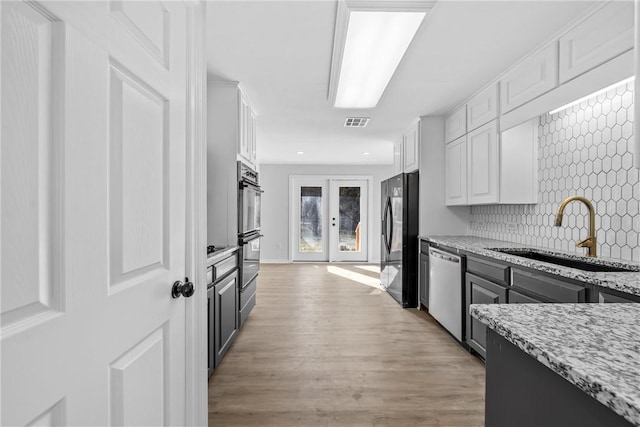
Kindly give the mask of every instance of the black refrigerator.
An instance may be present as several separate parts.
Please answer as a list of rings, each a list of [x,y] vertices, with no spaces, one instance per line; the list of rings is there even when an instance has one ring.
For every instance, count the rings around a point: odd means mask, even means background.
[[[413,308],[418,306],[418,262],[419,176],[417,171],[409,174],[400,174],[382,182],[381,187],[382,216],[381,227],[381,285],[403,308]]]

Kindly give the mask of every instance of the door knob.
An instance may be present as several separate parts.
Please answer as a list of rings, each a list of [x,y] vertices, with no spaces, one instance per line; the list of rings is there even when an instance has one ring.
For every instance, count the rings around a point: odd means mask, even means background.
[[[179,281],[174,282],[171,294],[174,299],[181,297],[179,296],[183,296],[186,298],[190,297],[194,294],[195,290],[193,283],[189,281],[188,277],[186,277],[185,282]]]

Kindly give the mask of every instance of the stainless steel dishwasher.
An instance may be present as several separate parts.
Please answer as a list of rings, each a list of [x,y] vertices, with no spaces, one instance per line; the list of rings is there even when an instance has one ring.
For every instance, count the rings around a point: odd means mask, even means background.
[[[429,313],[433,317],[459,341],[463,340],[463,324],[462,320],[463,316],[462,310],[463,306],[462,292],[463,262],[463,257],[439,249],[429,248]]]

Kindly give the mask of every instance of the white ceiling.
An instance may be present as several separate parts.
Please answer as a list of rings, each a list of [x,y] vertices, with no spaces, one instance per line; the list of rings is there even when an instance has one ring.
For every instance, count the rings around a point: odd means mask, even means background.
[[[473,1],[441,0],[426,18],[376,108],[368,110],[342,110],[332,108],[327,99],[336,9],[336,0],[239,0],[225,1],[215,0],[207,3],[208,78],[241,81],[258,115],[258,163],[346,164],[388,164],[392,162],[392,141],[400,137],[404,129],[420,116],[443,114],[470,95],[591,6],[595,2],[554,0],[546,1]],[[343,128],[346,116],[366,116],[372,119],[366,128]]]

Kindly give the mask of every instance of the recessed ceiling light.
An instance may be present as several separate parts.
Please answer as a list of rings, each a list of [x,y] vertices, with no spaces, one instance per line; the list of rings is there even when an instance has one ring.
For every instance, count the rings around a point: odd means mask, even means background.
[[[367,156],[371,154],[368,152],[363,152],[362,155],[363,155]]]
[[[372,108],[376,106],[424,18],[435,2],[420,0],[396,2],[353,1],[345,0],[339,2],[336,24],[330,81],[330,102],[337,108]]]
[[[305,153],[302,151],[297,151],[297,154],[300,155],[301,155]]]

